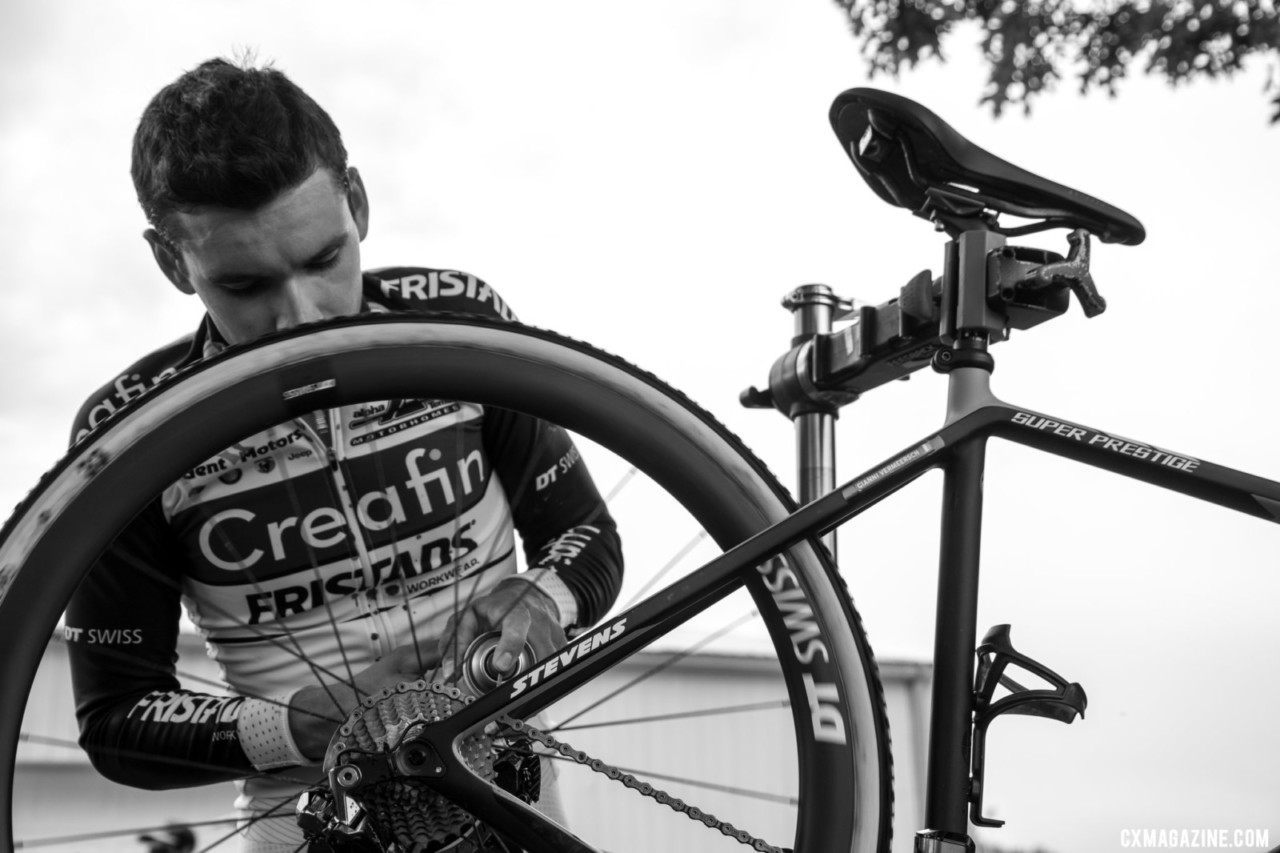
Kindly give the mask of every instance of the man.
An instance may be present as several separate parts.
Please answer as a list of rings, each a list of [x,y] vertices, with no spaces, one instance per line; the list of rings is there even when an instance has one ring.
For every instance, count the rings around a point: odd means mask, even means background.
[[[568,436],[561,429],[516,413],[431,399],[386,401],[312,413],[245,439],[192,469],[144,510],[95,566],[68,608],[67,624],[90,641],[70,644],[82,744],[102,774],[128,785],[162,789],[238,778],[245,813],[289,817],[254,822],[244,835],[257,853],[293,853],[301,841],[289,806],[301,787],[312,781],[335,728],[363,697],[405,681],[442,678],[436,665],[484,631],[502,632],[493,664],[509,670],[526,641],[542,656],[605,614],[621,586],[622,562],[615,526]],[[487,285],[466,273],[417,267],[361,272],[360,245],[369,225],[369,197],[328,114],[281,72],[211,59],[160,91],[143,113],[134,139],[132,177],[150,226],[144,235],[158,265],[173,286],[200,299],[208,313],[196,333],[143,358],[86,402],[75,425],[80,437],[145,386],[195,360],[300,324],[368,312],[436,307],[511,319],[509,309]],[[223,671],[232,697],[181,690],[173,670],[181,600]],[[513,529],[520,532],[530,570],[517,574]]]

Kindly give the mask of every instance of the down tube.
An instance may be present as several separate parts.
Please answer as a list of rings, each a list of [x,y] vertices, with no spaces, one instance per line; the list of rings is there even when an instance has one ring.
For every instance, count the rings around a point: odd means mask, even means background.
[[[870,507],[938,465],[946,458],[947,439],[958,431],[953,428],[931,436],[730,549],[681,580],[656,593],[605,624],[612,636],[608,643],[568,667],[547,674],[535,684],[520,685],[520,680],[481,696],[452,715],[430,726],[422,738],[432,744],[439,759],[454,770],[465,771],[453,744],[503,712],[518,717],[528,717],[646,645],[742,583],[743,573],[794,545],[830,529]],[[590,850],[577,839],[469,772],[452,772],[435,779],[432,786],[447,797],[466,804],[471,813],[502,831],[541,850],[549,838],[557,850]]]
[[[943,438],[957,430],[949,429],[931,436],[848,482],[844,486],[809,504],[706,563],[686,577],[653,594],[608,622],[618,636],[571,667],[558,669],[535,683],[487,693],[446,719],[434,724],[432,729],[449,737],[461,736],[499,714],[507,713],[520,717],[535,714],[595,676],[669,632],[743,583],[743,574],[798,543],[830,530],[860,513],[940,464],[947,454],[942,452],[949,442]]]

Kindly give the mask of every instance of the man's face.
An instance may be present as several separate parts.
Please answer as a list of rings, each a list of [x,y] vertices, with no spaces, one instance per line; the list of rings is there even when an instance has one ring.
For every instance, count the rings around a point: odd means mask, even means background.
[[[242,343],[304,323],[358,313],[362,298],[359,242],[365,237],[368,221],[367,199],[358,174],[351,169],[349,197],[328,169],[320,168],[298,186],[285,192],[257,210],[249,211],[210,205],[173,215],[177,247],[165,244],[153,230],[145,234],[164,273],[180,291],[197,294],[228,343]]]

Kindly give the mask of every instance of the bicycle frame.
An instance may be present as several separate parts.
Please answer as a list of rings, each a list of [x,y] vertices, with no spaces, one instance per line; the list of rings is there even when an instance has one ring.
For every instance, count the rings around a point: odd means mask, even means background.
[[[1005,403],[992,396],[988,369],[961,366],[950,373],[947,421],[942,428],[807,505],[625,613],[604,623],[594,634],[608,634],[608,640],[569,667],[547,672],[535,682],[526,676],[485,696],[433,727],[428,737],[445,767],[454,760],[446,746],[499,714],[531,715],[665,633],[667,629],[716,602],[769,559],[801,541],[832,530],[934,468],[944,471],[943,506],[925,814],[927,827],[941,843],[923,849],[964,849],[971,805],[970,748],[975,703],[974,680],[983,475],[987,439],[1002,438],[1280,524],[1280,483]],[[481,817],[518,839],[561,845],[556,849],[587,850],[577,839],[528,812],[526,807],[465,772],[444,772],[436,783],[443,794],[492,804]]]
[[[941,556],[938,591],[935,670],[926,807],[927,825],[932,832],[920,849],[949,850],[968,846],[966,810],[976,805],[969,766],[979,705],[974,688],[974,646],[980,546],[982,481],[986,442],[994,435],[1264,518],[1280,522],[1280,484],[1000,402],[992,394],[984,340],[963,336],[938,354],[938,361],[950,363],[947,415],[942,427],[789,515],[775,523],[622,614],[605,621],[555,654],[429,727],[409,745],[427,750],[427,759],[395,767],[399,775],[429,777],[432,787],[528,850],[592,850],[572,834],[471,771],[455,744],[504,715],[527,719],[741,586],[767,596],[777,564],[766,562],[790,548],[826,534],[932,469],[944,472]],[[812,717],[799,705],[795,719],[815,743],[803,757],[822,779],[848,773],[848,753],[820,743],[822,713],[849,697],[808,690],[811,671],[789,673],[792,696],[809,694]],[[291,367],[264,377],[246,393],[243,382],[231,385],[240,392],[279,401],[281,391],[315,383],[309,361],[295,379]],[[95,468],[112,461],[111,477],[128,477],[128,456],[96,449],[75,467],[88,472],[94,489],[110,490],[113,480],[98,477]],[[219,397],[204,392],[198,407],[184,406],[185,416],[200,418],[204,407],[219,412]],[[820,635],[836,641],[837,624],[815,624]],[[186,465],[154,473],[161,483],[169,481]],[[40,577],[21,575],[19,582],[39,587]],[[825,587],[824,602],[840,594],[837,586]],[[250,418],[255,407],[247,405],[237,417]],[[813,589],[800,589],[809,600],[816,600]],[[34,598],[47,612],[55,604]],[[345,330],[340,326],[323,334],[336,335]]]
[[[967,838],[970,806],[980,802],[980,791],[970,792],[970,734],[975,708],[975,669],[976,621],[982,515],[982,483],[987,439],[997,437],[1155,485],[1280,524],[1280,483],[1037,412],[1000,401],[990,393],[988,370],[968,366],[951,372],[946,427],[840,489],[842,496],[864,508],[862,484],[890,478],[896,488],[933,467],[944,471],[942,523],[934,653],[934,677],[927,762],[925,820],[928,830],[961,846]]]
[[[1023,272],[1031,281],[1039,264],[1004,248],[1003,236],[982,230],[961,234],[947,246],[950,253],[993,259],[990,264],[950,263],[941,283],[941,321],[888,342],[890,369],[877,375],[871,386],[923,366],[921,350],[949,380],[944,426],[838,487],[834,487],[835,411],[858,395],[842,391],[840,381],[823,383],[815,340],[831,332],[832,320],[853,310],[823,285],[802,286],[783,303],[795,316],[796,346],[776,364],[770,382],[775,396],[766,402],[790,415],[796,425],[798,479],[802,508],[597,629],[605,642],[564,669],[539,666],[433,727],[428,737],[446,766],[454,761],[447,744],[474,731],[496,715],[530,716],[755,577],[759,566],[803,540],[819,540],[835,554],[834,529],[933,469],[943,470],[941,529],[923,830],[916,837],[917,851],[951,853],[972,850],[968,825],[1000,825],[981,816],[984,727],[1008,706],[992,707],[976,681],[1004,664],[978,669],[976,660],[984,466],[988,439],[999,438],[1142,481],[1280,524],[1280,483],[1001,401],[991,393],[989,343],[1003,339],[1008,317],[1029,307],[1041,315],[1020,317],[1024,328],[1066,311],[1066,282],[1055,297],[1035,290],[1028,305],[1013,301],[1006,316],[990,308],[992,268],[1002,288]],[[466,772],[446,772],[434,783],[443,794],[490,805],[475,814],[518,840],[530,844],[551,842],[557,849],[589,850],[582,842]],[[1008,647],[1000,654],[1061,682],[1060,694],[1024,690],[1040,707],[1022,711],[1070,721],[1084,706],[1083,691]],[[1077,233],[1069,261],[1087,279],[1088,239]],[[903,312],[914,288],[916,300],[929,281],[924,273],[903,289]],[[752,388],[743,402],[759,406],[765,396]]]
[[[985,232],[965,232],[947,246],[978,250],[990,260],[985,272],[975,264],[941,279],[943,305],[951,304],[952,316],[941,318],[941,328],[957,333],[964,310],[982,330],[967,343],[935,337],[937,328],[872,343],[880,350],[861,367],[871,372],[890,363],[889,374],[868,381],[869,388],[907,373],[900,365],[912,347],[932,358],[936,369],[949,375],[945,427],[838,489],[840,494],[860,511],[881,498],[881,480],[891,482],[893,491],[933,467],[944,471],[940,550],[933,659],[934,671],[925,777],[924,829],[917,834],[916,851],[972,851],[967,825],[1000,826],[981,815],[985,727],[1001,710],[979,722],[979,684],[975,682],[975,653],[986,440],[995,436],[1280,524],[1280,482],[1268,480],[997,400],[990,390],[991,360],[986,354],[988,341],[1002,340],[1005,332],[986,315],[996,289],[1017,277],[994,269],[999,257],[1010,258],[1002,237]],[[796,423],[797,487],[803,503],[815,501],[834,483],[835,457],[834,424],[837,407],[850,401],[832,393],[849,384],[830,380],[847,369],[853,358],[818,366],[815,340],[833,337],[833,320],[857,316],[857,309],[822,285],[804,285],[782,303],[795,316],[795,346],[771,374],[771,395],[751,389],[743,394],[743,405],[778,407]],[[1073,237],[1073,258],[1083,262],[1083,277],[1088,279],[1088,244]],[[909,302],[909,290],[929,280],[923,272],[890,305]],[[1072,714],[1083,711],[1083,690],[1070,684],[1079,693]],[[1050,309],[1054,316],[1066,307],[1064,299]],[[1070,722],[1065,700],[1058,718]],[[948,369],[947,361],[972,365]],[[824,539],[835,554],[834,536]],[[1031,662],[1042,674],[1057,675]]]

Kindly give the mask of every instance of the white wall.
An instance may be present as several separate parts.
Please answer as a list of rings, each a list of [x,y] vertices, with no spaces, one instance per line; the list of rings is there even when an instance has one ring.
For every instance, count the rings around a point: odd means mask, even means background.
[[[135,838],[142,830],[175,821],[192,824],[226,819],[234,793],[230,785],[164,792],[141,792],[101,780],[74,745],[75,730],[64,643],[52,642],[36,681],[23,730],[41,741],[22,745],[16,779],[15,834],[29,841],[116,829],[118,836],[93,841],[73,840],[47,849],[98,853],[134,853],[141,849]],[[795,767],[788,710],[777,708],[637,725],[563,729],[556,735],[566,742],[625,768],[654,771],[674,777],[712,778],[723,784],[754,791],[783,792]],[[582,721],[658,716],[679,709],[704,709],[767,702],[778,698],[772,661],[744,656],[720,656],[708,659],[687,658],[678,665],[659,671]],[[738,843],[715,837],[687,818],[640,799],[638,794],[575,765],[561,772],[562,793],[571,826],[589,841],[604,828],[635,842],[634,848],[611,846],[615,850],[740,850]],[[928,669],[918,664],[882,662],[895,754],[896,825],[894,850],[911,850],[911,836],[919,822]],[[688,787],[677,781],[654,782],[748,831],[768,838],[788,821],[788,806]],[[658,655],[641,653],[593,684],[593,693],[604,696],[653,668]],[[215,677],[197,637],[187,637],[180,670],[204,677]],[[196,827],[199,846],[208,845],[230,829],[226,823]],[[556,706],[555,721],[564,722],[576,708]],[[580,708],[591,700],[575,699]]]

